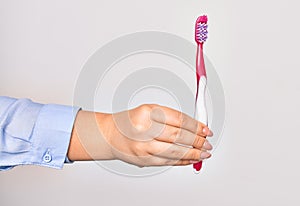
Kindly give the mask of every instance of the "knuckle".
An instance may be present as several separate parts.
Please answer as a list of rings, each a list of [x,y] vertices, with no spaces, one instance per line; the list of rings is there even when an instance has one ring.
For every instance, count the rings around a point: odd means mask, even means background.
[[[205,136],[205,133],[204,135],[203,130],[205,126],[201,123],[199,122],[197,125],[197,133],[201,135],[201,136]]]
[[[202,126],[200,122],[196,121],[195,122],[193,126],[195,133],[200,134],[202,134],[202,132],[201,132],[202,130]]]
[[[190,156],[191,160],[196,160],[196,161],[200,160],[200,151],[195,149],[194,148],[191,152]]]
[[[178,159],[178,160],[183,158],[184,154],[182,154],[182,152],[176,149],[172,148],[171,150],[170,148],[170,152],[172,156],[176,159]]]
[[[143,156],[145,153],[145,148],[143,143],[141,142],[134,142],[132,148],[132,152],[133,152],[135,156],[140,157],[138,156]]]
[[[155,141],[150,141],[152,142],[149,142],[147,147],[149,151],[149,152],[151,155],[158,154],[161,152],[161,148],[160,147]]]
[[[181,128],[177,128],[177,132],[175,137],[174,135],[175,141],[177,143],[189,144],[187,142],[187,141],[189,138],[189,133],[185,130]],[[193,142],[189,143],[191,145],[192,143]]]
[[[146,104],[139,106],[136,110],[136,112],[134,116],[132,117],[131,122],[134,128],[137,129],[138,132],[142,132],[148,130],[151,125],[150,116],[149,117],[151,109],[148,104]]]
[[[200,149],[201,149],[204,143],[205,139],[202,137],[200,137],[196,135],[193,143],[193,147]]]
[[[181,127],[187,127],[185,126],[190,124],[188,116],[181,113],[178,114],[179,117],[178,118],[181,122]]]
[[[140,115],[145,116],[143,115],[149,114],[149,113],[151,110],[151,106],[148,104],[142,104],[144,105],[140,105],[138,108],[138,113],[139,111]]]
[[[143,104],[138,107],[141,112],[146,112],[147,113],[154,109],[154,108],[158,108],[161,106],[157,104]]]
[[[171,133],[171,139],[174,141],[172,142],[176,142],[176,141],[180,136],[180,129],[176,128],[175,127]]]
[[[181,166],[187,165],[190,164],[189,160],[180,160],[176,162],[176,165]]]
[[[143,168],[141,167],[151,166],[152,163],[151,162],[149,157],[140,157],[138,161],[139,167],[140,167]]]
[[[160,105],[158,104],[147,104],[151,109],[160,107]]]

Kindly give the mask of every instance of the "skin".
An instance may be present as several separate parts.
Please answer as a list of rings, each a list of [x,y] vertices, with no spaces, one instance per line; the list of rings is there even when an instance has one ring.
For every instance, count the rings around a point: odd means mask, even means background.
[[[201,161],[210,157],[211,155],[208,151],[212,149],[211,145],[205,137],[213,135],[207,126],[183,113],[170,108],[158,105],[146,104],[130,110],[112,114],[92,112],[82,110],[78,112],[72,133],[68,153],[68,158],[73,161],[96,160],[119,160],[141,167],[148,166],[187,165]]]

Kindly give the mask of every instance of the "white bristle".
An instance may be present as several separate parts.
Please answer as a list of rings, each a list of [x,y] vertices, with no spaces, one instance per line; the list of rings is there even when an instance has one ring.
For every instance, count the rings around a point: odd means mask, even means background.
[[[202,43],[206,41],[208,36],[207,37],[208,31],[207,32],[208,25],[205,23],[203,23],[199,22],[198,24],[197,22],[196,29],[196,36],[197,42],[198,40],[201,44]]]

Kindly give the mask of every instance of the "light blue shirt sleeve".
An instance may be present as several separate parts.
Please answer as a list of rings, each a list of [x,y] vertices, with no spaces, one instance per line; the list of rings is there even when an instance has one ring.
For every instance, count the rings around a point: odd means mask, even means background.
[[[18,165],[26,165],[30,164],[43,166],[60,169],[62,168],[64,163],[69,161],[66,157],[75,118],[77,113],[81,109],[78,107],[67,106],[52,104],[41,104],[33,102],[28,99],[17,99],[8,97],[0,96],[0,171],[10,169]]]

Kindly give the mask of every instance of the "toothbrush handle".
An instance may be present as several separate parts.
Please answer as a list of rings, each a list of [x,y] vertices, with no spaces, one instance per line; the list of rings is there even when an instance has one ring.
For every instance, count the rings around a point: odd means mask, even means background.
[[[196,103],[196,114],[198,121],[199,121],[206,125],[208,124],[208,117],[207,113],[205,97],[206,87],[206,78],[205,76],[201,76],[200,78],[198,90],[198,97]],[[202,166],[202,161],[193,164],[193,169],[194,167],[195,172],[199,172],[201,170]]]
[[[205,76],[201,76],[199,81],[198,92],[198,97],[196,101],[196,114],[197,120],[206,125],[208,125],[208,117],[206,105],[206,97],[205,99],[206,89],[207,81]]]
[[[208,117],[205,97],[207,81],[204,61],[203,48],[203,44],[198,44],[197,51],[196,64],[197,84],[196,100],[195,105],[195,117],[197,117],[199,121],[206,125],[208,125]],[[193,164],[193,168],[194,168],[196,172],[199,172],[202,167],[202,160],[201,162]]]

